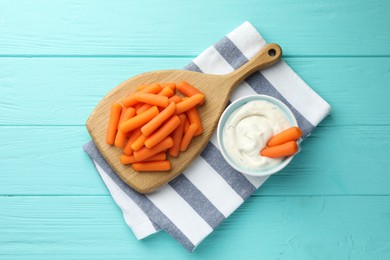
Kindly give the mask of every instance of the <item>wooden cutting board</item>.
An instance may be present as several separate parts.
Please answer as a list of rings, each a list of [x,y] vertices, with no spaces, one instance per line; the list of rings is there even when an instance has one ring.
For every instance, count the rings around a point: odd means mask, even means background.
[[[95,144],[107,162],[120,178],[135,190],[141,193],[150,193],[168,182],[183,172],[186,168],[200,153],[209,140],[216,127],[221,114],[225,108],[231,92],[241,81],[257,70],[263,69],[274,64],[281,58],[282,52],[281,48],[276,44],[268,44],[252,59],[237,70],[227,75],[212,75],[189,71],[181,70],[169,70],[148,72],[136,76],[125,81],[108,93],[99,103],[91,114],[87,121],[86,126]],[[172,164],[170,172],[139,172],[135,171],[128,165],[122,165],[119,160],[122,150],[114,146],[111,146],[106,143],[106,131],[110,113],[111,105],[116,102],[120,102],[127,95],[136,91],[137,86],[150,84],[158,82],[175,82],[177,83],[183,80],[187,81],[205,94],[206,100],[204,104],[198,108],[203,127],[203,133],[193,139],[188,150],[176,158],[169,158]],[[200,171],[199,174],[205,174]],[[207,178],[207,174],[203,177]]]

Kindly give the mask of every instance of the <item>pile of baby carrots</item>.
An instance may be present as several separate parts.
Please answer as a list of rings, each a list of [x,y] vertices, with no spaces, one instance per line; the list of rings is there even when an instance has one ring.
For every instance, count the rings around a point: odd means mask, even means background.
[[[112,106],[106,136],[106,143],[122,149],[123,153],[119,159],[122,164],[130,164],[133,169],[137,171],[167,171],[171,169],[171,164],[167,157],[167,151],[170,156],[175,157],[179,156],[180,152],[185,152],[194,136],[198,136],[202,133],[203,129],[197,107],[205,102],[205,95],[186,81],[182,81],[178,84],[174,83],[156,83],[149,85],[142,85],[138,87],[136,92],[130,94],[123,99],[121,103],[114,103]],[[176,88],[182,95],[176,94]]]
[[[263,156],[273,158],[278,158],[288,156],[295,154],[298,150],[298,146],[296,141],[302,136],[302,130],[298,127],[291,127],[277,134],[270,139],[267,143],[267,147],[266,147],[260,151],[260,155]]]

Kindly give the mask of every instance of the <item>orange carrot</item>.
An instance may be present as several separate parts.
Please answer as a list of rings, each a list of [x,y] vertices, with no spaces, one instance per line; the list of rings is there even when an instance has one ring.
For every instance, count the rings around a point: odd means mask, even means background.
[[[111,108],[110,116],[108,125],[107,129],[106,138],[106,143],[110,145],[114,144],[117,130],[118,128],[118,124],[120,117],[122,109],[122,105],[118,103],[114,103]]]
[[[152,148],[150,149],[146,147],[144,147],[139,150],[134,152],[134,156],[137,161],[142,161],[152,156],[168,149],[173,146],[173,140],[171,137],[167,137],[159,143]]]
[[[177,95],[174,95],[168,99],[170,101],[168,102],[173,102],[177,104],[178,103],[182,101],[182,98],[181,97]]]
[[[133,108],[124,108],[126,109],[122,110],[122,113],[119,121],[118,126],[123,122],[131,118],[135,115],[135,109]]]
[[[160,129],[159,129],[147,138],[145,142],[145,146],[148,148],[152,148],[153,147],[160,142],[165,138],[171,134],[180,124],[180,120],[178,116],[174,115],[167,121],[162,125]]]
[[[140,127],[142,126],[149,121],[159,113],[159,112],[156,106],[154,106],[152,107],[143,113],[136,116],[128,120],[127,120],[120,125],[119,130],[126,133],[138,127]]]
[[[166,160],[164,161],[145,162],[138,162],[131,164],[132,168],[137,171],[168,171],[172,168],[171,167],[170,161]]]
[[[203,131],[202,122],[198,111],[197,106],[204,103],[205,99],[205,94],[184,80],[178,84],[171,82],[156,83],[148,85],[140,85],[136,87],[137,91],[130,94],[123,99],[121,104],[115,104],[112,106],[109,123],[107,130],[106,142],[122,148],[123,153],[120,157],[121,164],[131,164],[134,170],[141,171],[167,171],[171,169],[171,165],[167,158],[167,152],[171,157],[176,157],[182,152],[186,151],[194,137],[200,135]],[[179,94],[175,96],[176,88],[185,96],[183,97]]]
[[[150,108],[151,107],[153,106],[149,104],[145,104],[145,102],[141,107],[137,108],[136,112],[137,114],[138,115],[144,112]]]
[[[295,154],[298,150],[298,147],[296,141],[289,141],[282,144],[270,147],[267,147],[262,150],[261,149],[260,155],[263,156],[273,158],[278,158],[288,156]]]
[[[128,164],[130,164],[136,162],[136,161],[133,155],[121,155],[120,158],[120,162],[125,165]]]
[[[171,97],[174,93],[175,92],[171,90],[173,89],[167,88],[163,88],[157,95],[165,96],[167,97]],[[137,108],[137,109],[136,113],[139,114],[145,111],[151,107],[153,105],[147,104],[142,105],[141,107]],[[170,102],[168,98],[169,104]]]
[[[196,107],[194,107],[192,108],[186,112],[186,114],[188,118],[190,124],[197,124],[198,126],[198,128],[195,133],[194,136],[199,136],[203,131],[203,129],[199,114]]]
[[[131,108],[127,108],[123,113],[123,117],[122,114],[118,124],[119,125],[123,122],[135,116],[135,109],[130,107]],[[126,133],[124,133],[121,131],[117,131],[116,137],[115,140],[115,146],[118,147],[122,147],[126,139]]]
[[[300,128],[295,126],[296,127],[291,127],[275,135],[268,141],[267,146],[274,146],[279,145],[285,143],[289,141],[295,141],[301,137],[302,136],[302,132]]]
[[[185,112],[189,110],[197,105],[204,100],[204,95],[202,94],[196,94],[188,98],[177,104],[176,109],[176,114],[180,114]]]
[[[144,105],[146,104],[143,103],[137,103],[134,107],[136,111],[139,109]]]
[[[139,90],[140,93],[148,93],[155,94],[161,91],[162,89],[162,88],[158,83],[154,83],[154,84],[149,85]]]
[[[135,95],[135,99],[139,102],[143,102],[147,104],[163,107],[167,107],[168,105],[168,97],[164,96],[159,96],[155,94],[143,93],[136,93]]]
[[[190,124],[190,125],[187,132],[185,134],[183,138],[180,146],[180,150],[181,152],[185,152],[187,149],[195,133],[198,128],[198,125],[196,124]]]
[[[144,160],[145,161],[161,161],[166,160],[167,156],[165,152],[161,152]]]
[[[180,92],[189,97],[194,95],[197,94],[201,94],[205,95],[203,93],[193,86],[191,85],[187,82],[183,80],[183,81],[180,82],[177,87]],[[199,104],[203,106],[204,100]]]
[[[146,135],[145,137],[142,133],[136,140],[132,143],[131,148],[133,151],[137,151],[143,147],[146,139]]]
[[[144,85],[146,84],[142,85],[141,85],[137,87],[137,91],[140,91],[146,87],[148,87],[148,85]]]
[[[168,87],[164,87],[157,95],[161,96],[165,96],[169,98],[170,97],[174,95],[174,90],[172,88]]]
[[[122,100],[122,102],[123,106],[127,107],[131,107],[138,103],[139,102],[135,99],[135,95],[132,93]]]
[[[131,146],[136,139],[142,134],[140,128],[137,128],[132,131],[125,146],[124,145],[123,152],[127,155],[132,155],[133,153],[133,149],[132,151]]]
[[[140,90],[138,93],[147,93],[154,94],[158,93],[162,89],[160,85],[157,83],[148,86]],[[126,107],[131,107],[138,103],[138,102],[135,98],[135,94],[131,94],[126,97],[126,98],[122,100],[122,104]]]
[[[190,125],[188,118],[186,116],[184,126],[184,133],[187,133],[188,130]]]
[[[165,87],[170,87],[173,91],[174,93],[176,90],[176,83],[173,83],[169,82],[167,83],[163,83],[160,85],[164,88]]]
[[[186,118],[187,117],[183,114],[181,114],[180,116],[179,114],[180,121],[180,125],[176,128],[172,134],[172,137],[174,144],[170,149],[169,147],[169,154],[173,157],[177,157],[179,154],[181,141],[182,141],[184,130],[184,125]]]
[[[172,116],[175,112],[176,106],[174,102],[171,102],[168,106],[155,117],[141,128],[142,133],[146,136],[148,136],[152,134],[159,126],[163,124],[163,122]]]
[[[166,160],[167,157],[165,152],[161,152],[144,160],[143,161],[143,162],[152,161],[161,161]],[[134,157],[133,155],[127,156],[129,155],[121,155],[120,160],[121,163],[124,164],[129,164],[133,163],[138,162]]]
[[[126,111],[126,107],[122,107],[122,110],[121,111],[119,120],[118,125],[118,127],[120,123],[123,122],[124,112]]]

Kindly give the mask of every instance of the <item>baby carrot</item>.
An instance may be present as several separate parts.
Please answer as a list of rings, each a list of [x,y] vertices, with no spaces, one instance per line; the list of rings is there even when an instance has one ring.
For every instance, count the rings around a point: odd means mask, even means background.
[[[183,114],[181,114],[180,116],[179,114],[180,121],[180,125],[173,131],[172,136],[172,137],[174,144],[170,149],[169,147],[169,154],[173,157],[177,157],[179,154],[181,141],[182,141],[184,130],[184,125],[186,118],[187,117]]]
[[[168,171],[171,169],[171,165],[169,161],[167,160],[163,161],[145,162],[138,162],[131,164],[132,168],[137,171]]]
[[[131,132],[127,142],[123,149],[123,152],[127,155],[132,155],[133,153],[133,149],[132,151],[131,146],[136,139],[142,134],[140,128],[136,128],[138,129],[135,129]]]
[[[137,87],[137,91],[139,91],[145,88],[146,87],[150,86],[148,85],[142,84],[144,85],[141,85]]]
[[[118,126],[123,122],[131,118],[135,115],[135,109],[133,108],[124,108],[126,109],[122,109],[122,113],[119,121]]]
[[[162,87],[157,83],[156,83],[146,86],[139,90],[140,93],[148,93],[155,94],[161,91],[162,89]]]
[[[169,88],[164,88],[156,95],[159,95],[169,97],[173,95],[174,93],[175,92],[171,89]],[[142,106],[136,109],[136,113],[139,114],[145,111],[151,107],[153,105],[147,104],[143,104]],[[168,98],[169,104],[170,102]]]
[[[173,102],[177,104],[178,103],[182,101],[182,98],[181,97],[177,95],[174,95],[168,99],[169,102]]]
[[[173,139],[170,137],[168,137],[150,149],[146,147],[144,147],[137,151],[134,151],[134,156],[137,161],[142,161],[152,156],[168,149],[173,146]]]
[[[162,161],[167,159],[167,156],[165,152],[161,152],[144,160],[142,161]]]
[[[159,126],[163,124],[163,122],[172,116],[175,112],[176,106],[174,102],[171,102],[168,106],[155,117],[150,121],[144,125],[141,129],[143,135],[148,136],[152,134]]]
[[[174,90],[172,88],[168,87],[164,87],[157,95],[161,96],[165,96],[169,98],[170,97],[174,95]]]
[[[139,102],[135,99],[135,95],[133,94],[131,94],[129,95],[122,100],[122,102],[123,106],[127,107],[131,107],[138,103]]]
[[[202,94],[196,94],[184,100],[176,105],[176,114],[180,114],[185,112],[189,110],[197,105],[204,100],[204,95]]]
[[[295,141],[298,139],[302,136],[302,131],[299,129],[301,128],[294,126],[296,127],[291,127],[275,135],[268,141],[267,146],[274,146],[279,145],[285,143],[289,141]]]
[[[160,85],[157,83],[148,86],[140,90],[138,93],[145,93],[154,94],[158,93],[162,89]],[[135,94],[131,94],[122,100],[122,104],[126,107],[131,107],[138,103],[138,102],[135,98]]]
[[[145,146],[148,148],[152,148],[153,147],[160,142],[174,131],[180,124],[180,120],[178,116],[174,115],[167,121],[161,127],[161,128],[147,138],[145,142]]]
[[[148,122],[159,113],[159,112],[156,106],[154,106],[152,107],[143,113],[136,116],[128,120],[127,120],[120,125],[119,130],[126,133],[138,127],[140,127],[144,125],[144,124]]]
[[[164,88],[165,87],[170,87],[173,91],[174,93],[176,90],[176,83],[166,82],[168,83],[163,83],[159,84]]]
[[[167,157],[165,152],[161,152],[144,160],[143,161],[143,162],[152,161],[161,161],[166,160]],[[124,164],[129,164],[133,163],[138,162],[134,157],[133,155],[127,156],[129,155],[121,155],[120,160],[121,163]]]
[[[139,92],[135,94],[135,99],[139,102],[143,102],[147,104],[163,107],[167,107],[168,105],[168,97],[164,96],[159,96],[155,94],[143,93],[139,93]]]
[[[263,156],[273,158],[278,158],[288,156],[295,154],[298,150],[298,147],[296,141],[289,141],[282,144],[270,147],[267,147],[262,150],[261,149],[260,155]]]
[[[190,125],[188,118],[186,116],[184,124],[184,133],[187,133],[188,130]]]
[[[190,124],[190,125],[187,132],[185,134],[183,138],[180,146],[180,150],[181,152],[185,152],[187,149],[195,133],[198,128],[198,125],[196,124]]]
[[[151,106],[152,108],[152,105],[143,103],[144,104],[140,107],[136,109],[136,111],[137,115],[138,115],[144,112],[150,108]]]
[[[145,137],[142,133],[131,145],[131,149],[134,151],[137,151],[143,147],[146,139],[146,135]]]
[[[124,112],[126,111],[126,107],[122,107],[119,120],[118,123],[118,127],[120,123],[123,122]]]
[[[184,80],[180,82],[177,87],[180,92],[189,97],[194,95],[197,94],[204,94],[196,88]],[[203,106],[204,100],[199,104]]]
[[[135,109],[130,107],[125,110],[121,116],[120,120],[119,121],[118,126],[123,122],[135,116]],[[115,146],[118,147],[122,147],[126,139],[126,133],[124,133],[121,131],[117,131],[116,137],[115,140]]]
[[[203,129],[199,114],[196,107],[194,107],[192,108],[186,112],[186,114],[188,118],[190,124],[197,124],[198,126],[198,128],[195,133],[194,136],[197,136],[201,134],[203,130]]]
[[[120,162],[125,165],[128,164],[130,164],[136,162],[136,161],[133,155],[121,155],[120,158]]]
[[[122,105],[118,103],[114,103],[111,108],[110,116],[108,125],[107,129],[106,138],[106,143],[110,145],[114,144],[117,130],[118,128],[118,124],[120,117],[122,109]]]
[[[134,108],[136,111],[142,107],[142,106],[146,104],[142,103],[137,103],[134,107]]]

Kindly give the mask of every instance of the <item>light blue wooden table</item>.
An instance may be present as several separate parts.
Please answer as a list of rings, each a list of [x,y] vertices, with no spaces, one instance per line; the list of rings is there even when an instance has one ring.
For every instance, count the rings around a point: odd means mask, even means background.
[[[347,0],[314,1],[264,0],[192,1],[100,1],[82,0],[46,1],[0,0],[0,259],[7,259],[255,259],[390,259],[390,1],[365,1]],[[267,40],[279,43],[284,48],[284,59],[308,84],[332,105],[333,112],[304,143],[302,151],[288,168],[268,180],[258,191],[191,254],[163,232],[141,241],[136,240],[81,146],[90,139],[84,125],[87,117],[102,96],[123,80],[144,71],[182,67],[203,50],[247,19],[256,26]]]

